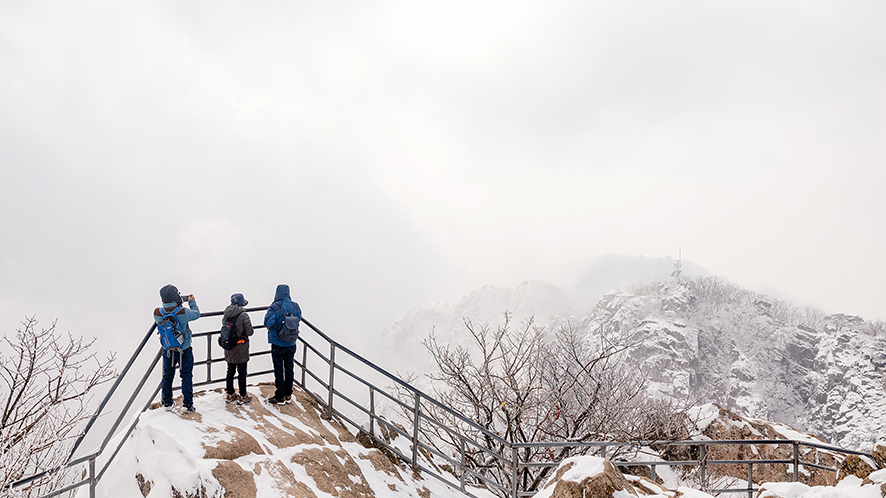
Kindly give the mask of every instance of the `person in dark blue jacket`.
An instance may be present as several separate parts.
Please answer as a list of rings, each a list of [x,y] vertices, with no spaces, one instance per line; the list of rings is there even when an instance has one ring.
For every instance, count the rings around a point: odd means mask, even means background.
[[[168,313],[173,312],[184,334],[184,341],[181,345],[181,353],[174,351],[165,351],[163,357],[163,371],[161,384],[162,394],[161,402],[167,410],[171,410],[174,405],[172,395],[172,385],[176,364],[180,364],[180,375],[181,379],[184,411],[190,413],[195,411],[193,403],[192,371],[194,362],[193,351],[191,347],[191,332],[188,322],[198,319],[201,315],[193,294],[186,296],[181,296],[175,286],[169,284],[160,289],[160,295],[163,309]],[[153,314],[155,322],[160,322],[163,317],[158,307]],[[182,306],[185,299],[188,303],[188,307]]]
[[[292,315],[301,320],[301,311],[299,305],[290,298],[290,287],[286,284],[279,284],[276,289],[274,301],[268,309],[264,318],[264,324],[267,328],[268,340],[271,345],[271,353],[274,370],[275,384],[276,391],[274,396],[268,399],[269,403],[277,405],[290,403],[293,390],[294,372],[294,356],[296,349],[296,342],[285,342],[281,340],[278,334],[282,326],[285,315]]]

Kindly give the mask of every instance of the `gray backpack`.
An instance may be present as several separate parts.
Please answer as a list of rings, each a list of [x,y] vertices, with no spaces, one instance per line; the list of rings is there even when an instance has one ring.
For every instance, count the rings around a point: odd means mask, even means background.
[[[297,341],[299,332],[298,328],[300,320],[299,317],[295,316],[290,313],[288,314],[283,312],[282,308],[276,303],[272,304],[280,313],[283,317],[282,323],[278,333],[278,338],[283,342],[290,343],[294,343]]]

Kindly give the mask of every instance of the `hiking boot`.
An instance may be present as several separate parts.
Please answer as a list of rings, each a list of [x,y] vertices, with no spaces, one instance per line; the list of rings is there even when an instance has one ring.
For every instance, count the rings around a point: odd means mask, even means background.
[[[275,395],[270,398],[267,399],[267,402],[273,405],[280,405],[285,404],[285,400],[283,398],[279,398]]]
[[[184,406],[183,408],[183,412],[186,413],[194,413],[196,412],[196,408],[192,405],[188,405],[190,406]]]
[[[163,406],[166,411],[172,411],[176,405],[173,403],[169,404],[164,404]]]
[[[230,393],[232,394],[227,394],[226,399],[226,403],[231,403],[238,402],[241,398],[238,394],[234,393]]]
[[[286,395],[285,397],[284,395],[284,400],[283,404],[290,404],[291,402],[291,397],[290,395]]]
[[[242,395],[238,397],[237,404],[240,405],[247,404],[251,402],[252,401],[252,397],[248,395]]]

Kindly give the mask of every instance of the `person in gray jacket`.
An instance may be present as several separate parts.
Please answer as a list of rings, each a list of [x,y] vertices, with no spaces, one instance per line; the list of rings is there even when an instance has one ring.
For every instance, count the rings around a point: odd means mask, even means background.
[[[252,399],[248,394],[246,389],[247,371],[247,363],[249,359],[249,338],[254,332],[250,317],[244,308],[248,303],[241,292],[231,296],[231,303],[223,312],[223,326],[226,321],[232,323],[233,336],[239,342],[232,348],[223,352],[227,363],[226,390],[226,402],[242,404],[249,403]],[[238,378],[239,395],[234,390],[234,377],[236,373]]]

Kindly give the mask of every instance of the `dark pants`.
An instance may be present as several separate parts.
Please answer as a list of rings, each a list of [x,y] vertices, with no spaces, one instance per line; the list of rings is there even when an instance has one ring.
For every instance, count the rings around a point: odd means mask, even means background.
[[[172,388],[172,382],[176,369],[176,365],[180,365],[181,389],[183,397],[183,405],[186,407],[193,405],[193,368],[194,360],[192,348],[188,348],[180,353],[172,351],[163,351],[163,373],[161,385],[162,397],[162,403],[167,406],[173,405]]]
[[[238,382],[239,392],[242,397],[247,395],[246,387],[247,371],[247,363],[233,364],[228,362],[227,366],[226,387],[226,394],[233,394],[235,392],[233,383],[235,372],[238,376]]]
[[[294,355],[296,351],[296,346],[278,346],[271,343],[271,353],[274,370],[275,384],[276,390],[275,397],[280,398],[292,395],[293,390],[294,372]]]

